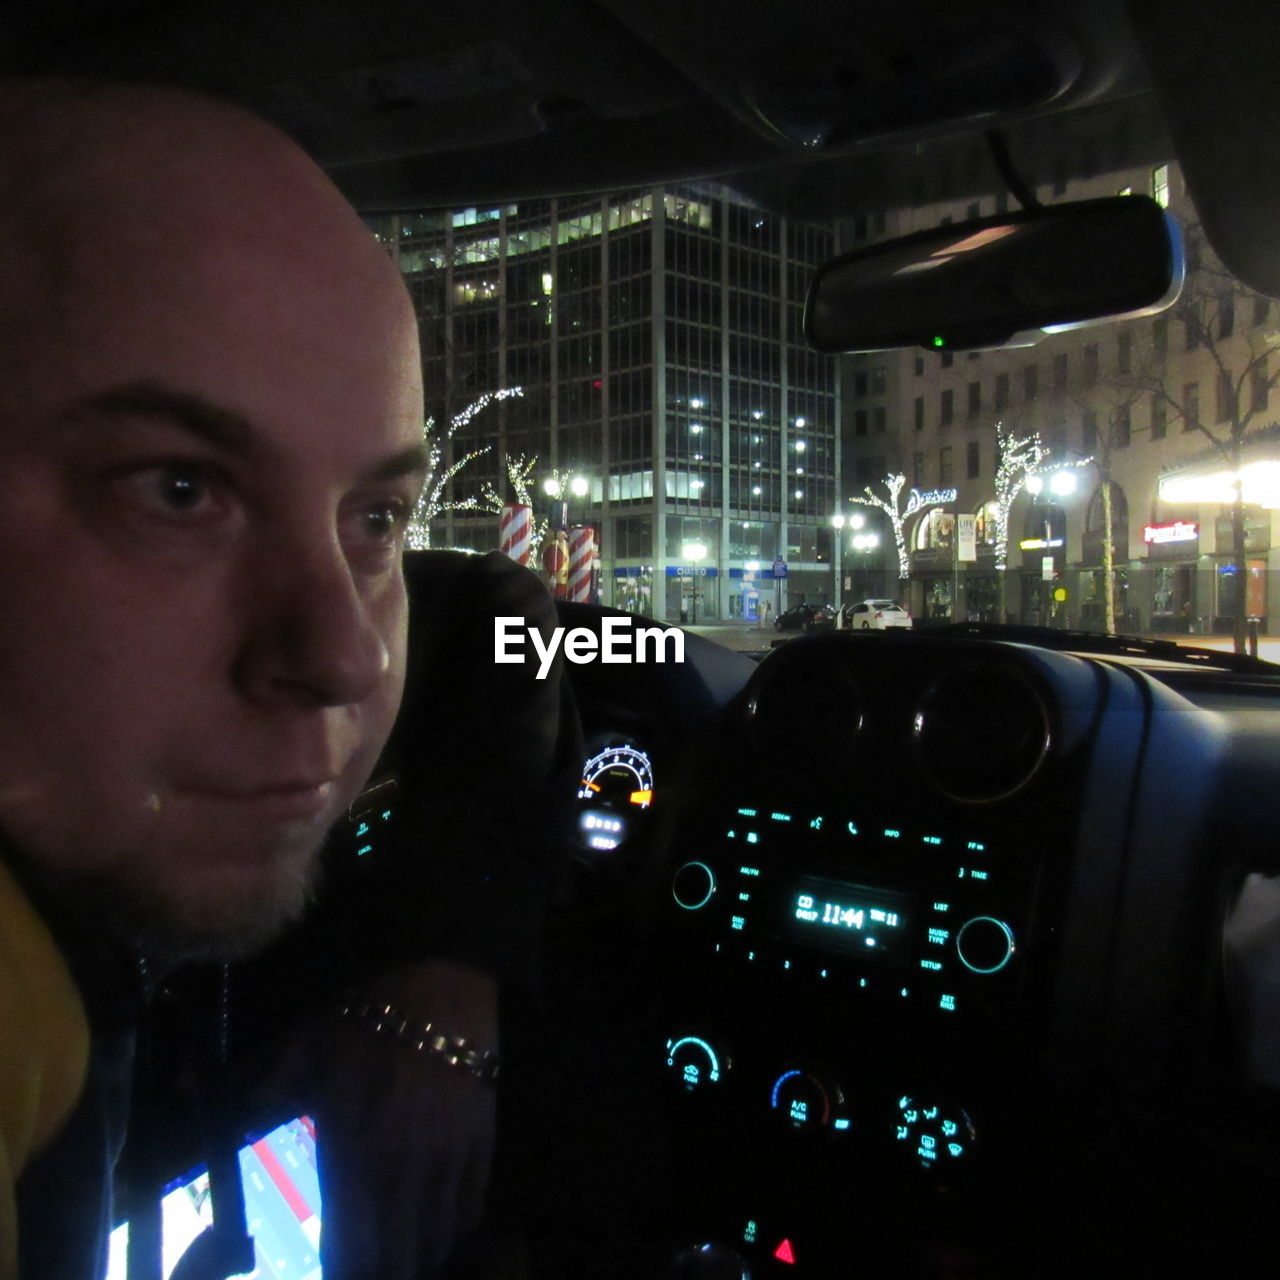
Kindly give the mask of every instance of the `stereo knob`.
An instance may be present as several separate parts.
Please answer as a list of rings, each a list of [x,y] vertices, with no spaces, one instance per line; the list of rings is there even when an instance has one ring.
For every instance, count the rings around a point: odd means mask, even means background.
[[[707,906],[715,892],[716,884],[714,873],[705,863],[698,861],[691,861],[683,864],[675,871],[672,882],[672,893],[677,905],[686,910],[695,911]]]
[[[969,920],[958,930],[955,942],[956,950],[962,963],[974,974],[985,975],[997,973],[1009,963],[1016,949],[1012,928],[1003,921],[987,916],[978,916]]]

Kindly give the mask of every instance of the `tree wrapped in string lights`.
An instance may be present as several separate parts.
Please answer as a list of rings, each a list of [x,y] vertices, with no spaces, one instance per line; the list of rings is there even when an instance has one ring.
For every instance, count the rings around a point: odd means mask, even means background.
[[[428,449],[427,475],[422,494],[415,506],[408,529],[408,546],[413,549],[428,549],[431,544],[431,523],[448,511],[501,511],[501,500],[494,507],[488,492],[459,498],[446,498],[449,484],[469,463],[491,451],[492,445],[486,444],[470,450],[442,467],[446,449],[456,434],[492,403],[522,394],[522,388],[514,387],[484,394],[454,416],[443,433],[439,432],[434,418],[428,418],[424,426],[423,437]]]
[[[1024,437],[1018,437],[1006,430],[1002,422],[995,423],[997,464],[994,484],[997,515],[997,532],[995,550],[995,567],[1002,575],[1007,568],[1009,518],[1013,503],[1029,475],[1037,471],[1048,454],[1037,433]]]
[[[884,486],[885,496],[877,495],[869,485],[864,488],[865,497],[852,497],[847,500],[853,504],[875,507],[886,513],[893,530],[899,565],[898,579],[906,581],[909,577],[910,567],[903,525],[907,513],[900,505],[899,500],[907,479],[904,474],[896,473],[884,478],[880,483]]]

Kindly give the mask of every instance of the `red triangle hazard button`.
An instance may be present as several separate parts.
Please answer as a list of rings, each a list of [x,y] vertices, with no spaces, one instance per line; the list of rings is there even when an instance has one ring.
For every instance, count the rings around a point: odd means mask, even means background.
[[[784,1263],[791,1264],[795,1264],[795,1255],[791,1244],[789,1240],[784,1238],[774,1252],[774,1257]]]

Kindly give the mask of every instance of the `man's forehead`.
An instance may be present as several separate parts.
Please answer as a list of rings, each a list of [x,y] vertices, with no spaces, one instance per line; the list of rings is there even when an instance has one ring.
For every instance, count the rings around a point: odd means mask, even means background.
[[[295,397],[305,390],[338,402],[344,389],[367,404],[371,416],[421,417],[414,319],[402,279],[364,224],[314,163],[273,128],[235,108],[167,90],[59,88],[8,97],[0,87],[0,342],[0,372],[11,395],[47,401],[50,387],[70,381],[92,390],[130,379],[157,376],[202,395],[260,376],[273,361],[278,379],[295,378]]]
[[[0,87],[0,256],[7,240],[26,251],[33,247],[73,258],[78,247],[119,243],[166,258],[176,246],[206,243],[210,252],[235,237],[245,246],[256,242],[283,247],[306,239],[322,253],[344,245],[347,256],[369,239],[357,215],[315,163],[277,129],[237,107],[183,92],[145,86],[113,86],[44,80]]]

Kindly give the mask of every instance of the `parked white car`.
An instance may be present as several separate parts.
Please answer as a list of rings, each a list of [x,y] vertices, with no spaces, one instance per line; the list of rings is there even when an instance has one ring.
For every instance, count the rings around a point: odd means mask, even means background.
[[[912,622],[910,612],[897,602],[890,599],[868,599],[857,603],[843,606],[840,615],[840,629],[874,629],[911,628]]]

